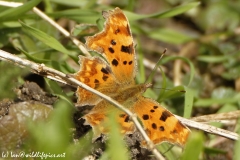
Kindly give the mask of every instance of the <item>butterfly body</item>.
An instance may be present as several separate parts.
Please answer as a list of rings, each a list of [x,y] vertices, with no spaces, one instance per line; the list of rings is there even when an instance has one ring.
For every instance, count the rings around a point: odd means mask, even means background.
[[[149,98],[143,97],[142,95],[152,84],[136,84],[134,79],[136,74],[136,58],[133,40],[129,26],[128,20],[124,14],[119,8],[115,8],[113,11],[103,12],[103,15],[106,20],[105,25],[105,29],[99,33],[86,39],[86,47],[90,50],[96,51],[106,59],[106,61],[99,57],[87,57],[79,56],[80,70],[75,74],[75,78],[93,88],[114,99],[137,115],[143,127],[152,141],[156,144],[166,141],[180,145],[184,145],[190,132],[188,128],[181,123],[173,114],[163,107],[157,102]],[[114,112],[118,115],[116,118],[121,127],[121,132],[127,134],[133,133],[135,131],[135,127],[129,116],[125,113],[119,110],[107,101],[102,99],[90,92],[84,89],[79,87],[77,91],[78,101],[78,106],[89,105],[94,105],[94,108],[87,114],[83,117],[86,121],[86,123],[92,126],[96,138],[102,133],[108,133],[109,128],[105,125],[108,120],[107,115]]]

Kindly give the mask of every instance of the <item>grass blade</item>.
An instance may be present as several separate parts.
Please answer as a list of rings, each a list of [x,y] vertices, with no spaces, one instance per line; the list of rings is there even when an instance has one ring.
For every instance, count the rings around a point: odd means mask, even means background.
[[[25,31],[41,41],[48,46],[55,49],[56,50],[57,50],[67,55],[69,55],[69,51],[60,43],[54,38],[43,32],[26,24],[22,22],[20,22],[24,30]]]
[[[19,18],[24,14],[30,10],[35,6],[41,2],[41,0],[32,0],[20,6],[15,8],[11,8],[4,11],[0,13],[0,20],[1,22],[6,21],[13,20],[13,19],[15,20]]]
[[[172,17],[183,13],[199,5],[201,3],[199,2],[193,2],[191,3],[190,3],[176,7],[164,12],[160,12],[152,14],[146,15],[144,15],[136,14],[132,12],[124,11],[124,12],[127,16],[129,19],[130,20],[134,21],[137,20],[151,17],[154,18],[163,18]]]
[[[184,117],[186,118],[190,118],[191,116],[193,105],[194,94],[194,90],[190,89],[189,87],[185,87],[185,92],[186,90],[185,96],[184,111]]]
[[[200,154],[203,149],[203,140],[204,140],[203,136],[200,132],[196,133],[198,132],[192,132],[186,145],[185,148],[184,152],[181,158],[181,160],[198,160]]]

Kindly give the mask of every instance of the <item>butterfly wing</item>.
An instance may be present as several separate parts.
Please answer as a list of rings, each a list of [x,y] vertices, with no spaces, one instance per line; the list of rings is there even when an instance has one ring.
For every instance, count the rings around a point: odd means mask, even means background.
[[[76,78],[80,81],[110,96],[117,100],[137,114],[142,123],[145,130],[152,141],[156,144],[166,141],[180,145],[184,145],[190,132],[188,128],[183,125],[175,116],[155,101],[138,95],[128,96],[134,93],[142,92],[143,91],[136,86],[128,89],[123,87],[128,87],[135,84],[134,80],[135,76],[136,68],[135,52],[134,47],[133,40],[129,26],[129,22],[123,13],[118,7],[112,11],[103,12],[103,15],[106,20],[105,25],[105,29],[99,33],[86,39],[86,45],[88,49],[96,51],[105,57],[108,63],[108,64],[98,58],[91,59],[81,57],[80,62],[81,66],[80,71],[76,74]],[[106,115],[111,112],[115,112],[117,109],[105,100],[101,100],[89,92],[78,87],[78,93],[80,98],[79,103],[86,103],[97,104],[88,114],[83,117],[86,121],[86,124],[90,124],[93,128],[96,137],[101,133],[108,133],[108,128],[103,124],[108,120]],[[122,128],[122,133],[132,133],[135,127],[126,114],[118,110],[118,116],[117,118]],[[111,96],[115,92],[116,94]]]
[[[118,82],[122,84],[126,83],[127,84],[134,83],[134,80],[136,69],[135,52],[132,35],[129,27],[129,23],[124,13],[118,8],[116,8],[112,11],[103,11],[103,15],[106,20],[105,25],[105,29],[101,32],[91,37],[87,37],[86,41],[86,45],[88,49],[96,51],[104,56],[108,62]]]
[[[154,144],[158,144],[164,141],[165,141],[182,146],[184,145],[190,132],[190,130],[185,126],[170,112],[155,101],[151,99],[143,97],[140,97],[133,106],[132,111],[137,114],[138,117],[141,121],[145,130],[149,137],[153,142]]]
[[[112,105],[108,102],[104,100],[103,100],[97,104],[89,113],[82,117],[86,121],[85,124],[87,124],[91,126],[93,128],[94,136],[93,140],[99,137],[101,133],[105,134],[108,133],[109,129],[109,126],[106,126],[107,122],[109,121],[108,116],[108,114],[114,113],[117,115],[116,119],[119,123],[121,126],[121,133],[125,134],[129,134],[133,132],[135,129],[135,127],[132,121],[131,122],[129,116],[118,109]]]
[[[116,81],[114,76],[110,68],[106,62],[102,60],[98,57],[87,58],[82,56],[79,56],[79,58],[80,70],[75,74],[75,78],[81,82],[82,82],[91,87],[101,92],[109,95],[115,91],[116,87]],[[77,104],[81,106],[86,105],[94,105],[98,103],[101,99],[96,95],[80,87],[78,87],[76,94],[77,94],[78,100]]]
[[[131,107],[132,112],[136,113],[142,124],[147,134],[154,144],[158,144],[165,141],[182,146],[186,143],[190,130],[184,125],[170,112],[155,101],[151,99],[143,97],[140,97],[135,103],[132,108]],[[131,134],[135,130],[135,126],[128,115],[117,109],[109,103],[107,101],[103,100],[94,107],[88,114],[83,117],[86,121],[86,124],[89,124],[93,128],[95,140],[102,133],[104,134],[109,132],[109,126],[105,125],[108,120],[107,115],[110,113],[117,112],[118,117],[116,117],[118,121],[121,126],[121,132],[125,134]],[[143,141],[142,145],[144,148],[147,144]]]

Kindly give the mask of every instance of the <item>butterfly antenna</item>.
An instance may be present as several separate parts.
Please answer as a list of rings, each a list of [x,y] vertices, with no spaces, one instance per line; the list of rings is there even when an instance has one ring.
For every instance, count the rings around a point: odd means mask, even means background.
[[[182,93],[186,93],[186,91],[184,90],[180,90],[172,89],[162,88],[158,88],[154,87],[154,89],[161,89],[169,91],[177,91]]]
[[[157,69],[161,63],[161,60],[167,51],[167,48],[165,48],[159,59],[154,67],[152,71],[148,77],[145,82],[146,83],[144,84],[149,83],[151,82],[153,77],[155,74],[157,70]]]

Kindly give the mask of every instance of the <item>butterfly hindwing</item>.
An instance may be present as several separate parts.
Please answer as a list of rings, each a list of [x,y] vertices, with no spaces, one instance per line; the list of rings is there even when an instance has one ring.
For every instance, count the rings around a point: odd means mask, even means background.
[[[108,65],[108,64],[98,57],[87,58],[83,56],[79,56],[79,58],[80,70],[75,74],[75,78],[81,82],[82,82],[95,89],[101,91],[101,92],[107,94],[107,92],[110,96],[111,91],[111,89],[113,93],[115,89],[114,87],[116,83],[116,81],[111,69]],[[79,98],[78,99],[78,105],[82,106],[85,105],[94,105],[98,103],[101,99],[96,95],[80,87],[78,87],[78,89],[76,93]]]
[[[163,107],[158,103],[150,98],[140,97],[133,106],[133,112],[135,112],[141,121],[146,132],[151,140],[156,144],[160,143],[164,141],[170,142],[182,146],[185,144],[187,138],[189,133],[190,133],[189,129],[180,122],[173,114]]]

